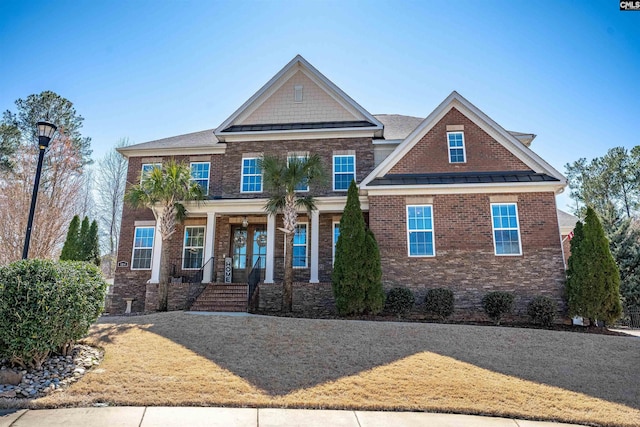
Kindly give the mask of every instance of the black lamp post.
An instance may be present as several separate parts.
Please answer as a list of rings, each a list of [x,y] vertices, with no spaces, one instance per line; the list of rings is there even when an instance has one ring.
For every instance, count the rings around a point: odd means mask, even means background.
[[[37,123],[38,136],[39,142],[39,156],[32,197],[27,227],[22,259],[27,259],[29,248],[31,234],[38,190],[42,167],[43,159],[45,151],[48,146],[51,139],[57,128],[55,125],[42,121]]]

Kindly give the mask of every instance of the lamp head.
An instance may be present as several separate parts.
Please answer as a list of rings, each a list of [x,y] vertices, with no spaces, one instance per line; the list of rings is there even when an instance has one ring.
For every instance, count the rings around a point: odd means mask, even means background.
[[[37,123],[39,146],[42,149],[47,148],[52,137],[57,129],[57,126],[47,122],[41,121]]]

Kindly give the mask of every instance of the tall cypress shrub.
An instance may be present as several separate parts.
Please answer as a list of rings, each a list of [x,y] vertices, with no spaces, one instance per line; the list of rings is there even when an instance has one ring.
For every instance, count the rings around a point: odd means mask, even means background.
[[[340,234],[336,246],[334,267],[332,277],[333,290],[337,308],[340,315],[357,314],[365,312],[376,313],[380,312],[384,306],[385,296],[382,285],[382,275],[379,251],[373,232],[367,229],[360,205],[357,186],[353,180],[348,191],[347,200],[340,224]]]
[[[588,207],[584,225],[578,222],[574,231],[574,236],[571,242],[571,254],[568,264],[566,291],[569,313],[572,317],[576,315],[588,318],[592,321],[596,320],[604,320],[610,323],[620,317],[622,310],[619,291],[620,283],[620,276],[618,268],[611,254],[608,241],[605,236],[602,226],[594,210]]]
[[[79,245],[78,258],[75,260],[83,261],[87,261],[89,257],[91,250],[90,223],[89,219],[86,215],[82,220],[79,236]]]
[[[91,262],[97,266],[100,266],[101,261],[99,244],[98,227],[97,220],[93,220],[91,224],[89,231],[89,243],[90,251],[86,254],[87,258],[86,261]]]
[[[60,256],[60,260],[78,260],[79,252],[79,236],[80,220],[78,215],[75,215],[70,223],[65,242],[63,246],[62,251]]]

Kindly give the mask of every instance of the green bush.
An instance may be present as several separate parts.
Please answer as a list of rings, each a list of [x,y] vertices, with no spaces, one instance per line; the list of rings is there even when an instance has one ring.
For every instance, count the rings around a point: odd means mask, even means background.
[[[511,312],[513,307],[514,296],[510,293],[502,291],[493,291],[495,292],[490,292],[485,295],[482,300],[482,305],[485,312],[491,320],[498,326],[503,315]]]
[[[102,312],[107,284],[103,279],[98,268],[90,263],[65,261],[61,262],[34,259],[19,261],[0,268],[0,356],[19,366],[39,368],[51,352],[66,354],[73,342],[86,335],[90,326]]]
[[[527,312],[532,322],[546,326],[551,326],[555,318],[557,310],[557,304],[552,298],[545,296],[538,296],[532,299],[528,305]]]
[[[454,294],[450,289],[442,288],[436,288],[434,289],[429,289],[426,294],[425,299],[425,311],[430,314],[432,314],[444,319],[452,315],[454,310]]]
[[[403,287],[395,287],[390,290],[387,295],[385,309],[399,317],[406,316],[414,306],[415,302],[415,298],[413,293],[410,289]]]

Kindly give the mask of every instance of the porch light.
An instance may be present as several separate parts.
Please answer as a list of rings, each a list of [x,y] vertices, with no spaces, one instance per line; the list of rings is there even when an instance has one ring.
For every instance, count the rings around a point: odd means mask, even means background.
[[[249,221],[247,216],[245,216],[242,221],[242,226],[243,228],[247,228],[248,224],[249,226]]]

